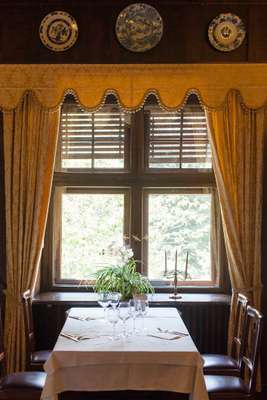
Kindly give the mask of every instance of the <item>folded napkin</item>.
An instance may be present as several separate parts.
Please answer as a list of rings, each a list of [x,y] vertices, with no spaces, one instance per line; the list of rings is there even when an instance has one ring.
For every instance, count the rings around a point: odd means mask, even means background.
[[[161,339],[166,340],[174,340],[179,339],[183,337],[183,335],[179,335],[168,332],[154,332],[147,335],[152,337]]]

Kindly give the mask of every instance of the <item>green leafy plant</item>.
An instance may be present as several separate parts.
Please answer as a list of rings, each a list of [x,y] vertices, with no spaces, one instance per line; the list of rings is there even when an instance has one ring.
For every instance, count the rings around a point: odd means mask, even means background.
[[[96,276],[95,291],[100,292],[119,292],[121,295],[121,300],[127,300],[131,298],[135,295],[153,293],[154,289],[148,279],[136,271],[136,262],[132,257],[123,265],[114,266],[110,266],[104,267],[98,271],[97,270]]]

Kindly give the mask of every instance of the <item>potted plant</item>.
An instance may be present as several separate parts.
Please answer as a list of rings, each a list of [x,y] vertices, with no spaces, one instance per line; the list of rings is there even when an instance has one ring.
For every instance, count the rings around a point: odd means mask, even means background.
[[[122,301],[128,300],[136,296],[145,295],[149,293],[153,293],[154,289],[148,279],[140,273],[136,271],[136,262],[132,255],[133,255],[132,250],[121,247],[118,252],[121,260],[117,261],[116,265],[110,265],[102,268],[96,272],[95,292],[120,292]]]

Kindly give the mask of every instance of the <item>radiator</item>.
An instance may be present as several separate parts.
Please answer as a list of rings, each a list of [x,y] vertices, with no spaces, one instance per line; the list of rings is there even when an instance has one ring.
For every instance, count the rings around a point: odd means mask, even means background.
[[[218,353],[222,354],[227,352],[227,334],[229,314],[229,305],[224,303],[197,303],[191,304],[184,303],[178,306],[178,308],[181,313],[182,318],[188,329],[193,339],[196,346],[201,353]]]

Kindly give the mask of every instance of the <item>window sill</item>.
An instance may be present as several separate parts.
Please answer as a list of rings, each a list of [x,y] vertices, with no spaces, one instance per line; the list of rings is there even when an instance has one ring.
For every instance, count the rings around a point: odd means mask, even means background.
[[[175,306],[178,304],[184,303],[188,304],[193,303],[213,303],[230,304],[231,295],[212,293],[182,293],[180,299],[171,299],[169,293],[156,293],[151,296],[150,303],[153,306]],[[43,292],[35,295],[33,299],[33,303],[38,304],[71,304],[74,306],[98,306],[96,293],[84,292]]]

